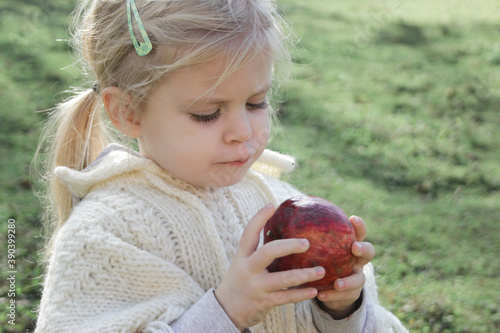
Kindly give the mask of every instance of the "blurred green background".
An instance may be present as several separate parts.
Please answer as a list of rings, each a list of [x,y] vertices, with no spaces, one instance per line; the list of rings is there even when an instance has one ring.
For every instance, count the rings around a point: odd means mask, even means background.
[[[281,128],[269,147],[298,157],[299,167],[286,179],[308,194],[325,197],[342,207],[347,213],[362,216],[368,224],[368,239],[377,249],[376,265],[381,303],[398,316],[411,332],[498,332],[500,328],[500,259],[500,149],[500,116],[500,2],[496,0],[461,1],[457,0],[374,1],[284,0],[279,2],[301,42],[293,52],[296,65],[293,79],[283,87],[275,102],[280,111]],[[37,262],[42,241],[41,211],[38,199],[32,194],[29,167],[35,151],[44,114],[34,111],[50,109],[65,96],[59,92],[82,84],[67,44],[67,18],[76,2],[65,0],[0,0],[0,227],[2,238],[0,256],[0,332],[24,332],[33,330],[41,287],[43,270]],[[9,219],[16,220],[16,327],[6,324],[9,303],[7,273],[7,232]]]

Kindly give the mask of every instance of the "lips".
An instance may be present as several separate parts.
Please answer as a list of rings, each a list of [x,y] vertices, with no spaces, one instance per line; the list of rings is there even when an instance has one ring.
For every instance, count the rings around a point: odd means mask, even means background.
[[[222,162],[221,164],[225,165],[234,166],[240,166],[244,165],[250,160],[251,156],[247,156],[247,157],[240,158],[235,160],[226,162]]]
[[[244,165],[252,158],[253,154],[249,153],[246,154],[242,155],[241,155],[233,159],[229,159],[219,163],[223,165],[234,166],[240,166]]]

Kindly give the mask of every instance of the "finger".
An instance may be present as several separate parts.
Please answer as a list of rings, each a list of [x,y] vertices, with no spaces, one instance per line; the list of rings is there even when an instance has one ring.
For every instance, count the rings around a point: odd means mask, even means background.
[[[321,301],[338,301],[348,299],[357,298],[360,294],[363,287],[366,279],[364,275],[362,270],[355,270],[353,274],[349,276],[344,278],[340,278],[335,281],[332,289],[319,292],[318,297]]]
[[[268,266],[277,258],[283,257],[295,253],[301,253],[307,251],[309,247],[309,243],[307,239],[290,238],[292,239],[281,239],[272,241],[264,245],[256,251],[252,255],[249,259],[249,265],[260,271]]]
[[[266,291],[270,292],[275,291],[282,289],[294,287],[299,286],[307,282],[315,281],[320,279],[325,276],[325,269],[320,266],[317,267],[301,269],[295,269],[286,271],[271,273],[265,276],[266,282]]]
[[[270,299],[274,306],[278,306],[291,303],[295,303],[307,300],[313,298],[317,296],[317,289],[313,288],[302,288],[298,289],[292,289],[280,290],[270,293]]]
[[[353,215],[349,219],[353,226],[355,231],[357,241],[363,241],[366,235],[367,231],[365,222],[360,217]]]
[[[353,290],[362,288],[364,284],[366,279],[362,269],[355,269],[352,274],[346,277],[337,279],[334,283],[334,289],[338,291],[342,291]]]
[[[322,291],[318,293],[318,299],[323,302],[332,302],[330,301],[338,302],[336,306],[345,306],[354,302],[358,299],[361,294],[362,289],[358,289],[346,290],[339,291],[335,289],[330,290]]]
[[[241,237],[239,246],[235,257],[244,256],[250,256],[256,249],[259,243],[260,238],[260,234],[265,225],[269,218],[273,215],[275,210],[273,204],[269,204],[263,208],[256,213],[248,223],[243,232]]]
[[[361,267],[365,265],[369,262],[373,260],[376,252],[374,247],[371,243],[367,242],[354,242],[352,247],[351,248],[353,255],[357,257],[356,264],[357,267]]]

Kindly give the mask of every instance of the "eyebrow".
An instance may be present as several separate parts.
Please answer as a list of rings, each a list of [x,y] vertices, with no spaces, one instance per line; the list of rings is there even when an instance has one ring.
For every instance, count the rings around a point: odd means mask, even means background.
[[[204,96],[200,96],[200,97],[193,99],[195,100],[187,99],[186,98],[185,103],[191,105],[195,105],[199,104],[208,105],[221,104],[225,102],[226,101],[225,99],[217,98],[218,97],[212,98],[213,97],[204,98]],[[259,95],[266,93],[268,93],[271,88],[272,84],[268,83],[261,89],[257,92],[252,95],[251,97]]]

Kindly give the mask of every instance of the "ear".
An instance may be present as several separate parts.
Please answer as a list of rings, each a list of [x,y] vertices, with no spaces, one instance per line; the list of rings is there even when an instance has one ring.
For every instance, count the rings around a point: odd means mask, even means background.
[[[105,108],[110,120],[114,126],[124,134],[132,138],[137,138],[141,136],[141,126],[136,112],[131,105],[131,96],[125,94],[119,87],[110,86],[102,89],[101,95]]]

